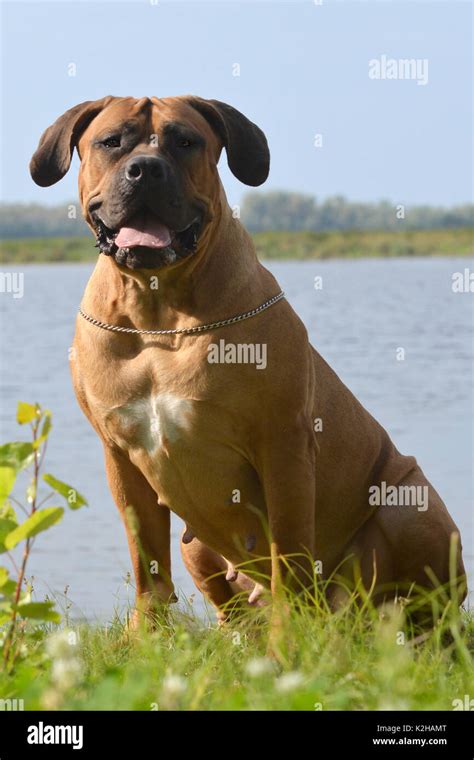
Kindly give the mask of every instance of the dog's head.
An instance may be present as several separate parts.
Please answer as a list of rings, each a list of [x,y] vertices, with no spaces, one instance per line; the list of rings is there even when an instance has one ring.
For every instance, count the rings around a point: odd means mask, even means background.
[[[213,224],[219,204],[220,192],[216,166],[222,149],[226,148],[229,167],[235,176],[247,185],[258,186],[267,179],[269,168],[269,151],[264,133],[236,109],[222,102],[190,96],[164,99],[108,97],[79,104],[62,115],[44,132],[30,165],[31,176],[39,186],[49,186],[59,181],[68,171],[75,147],[81,160],[79,183],[80,198],[86,220],[96,236],[99,249],[104,254],[113,256],[118,264],[132,268],[159,268],[176,264],[196,251],[200,240]]]

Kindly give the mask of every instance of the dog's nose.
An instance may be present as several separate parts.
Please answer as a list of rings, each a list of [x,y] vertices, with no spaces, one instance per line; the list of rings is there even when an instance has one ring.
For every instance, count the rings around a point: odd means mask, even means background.
[[[128,181],[132,183],[138,183],[147,181],[158,182],[162,182],[166,177],[166,163],[162,158],[158,157],[144,155],[130,158],[125,167],[125,176]]]

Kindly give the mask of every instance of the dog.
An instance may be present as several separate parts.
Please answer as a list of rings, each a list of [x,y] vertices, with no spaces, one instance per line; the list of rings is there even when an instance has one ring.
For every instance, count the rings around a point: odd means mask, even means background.
[[[68,172],[74,148],[80,156],[79,193],[84,215],[101,252],[84,294],[76,325],[71,364],[76,399],[103,443],[108,484],[125,523],[136,582],[136,620],[175,598],[170,561],[170,510],[185,522],[181,545],[184,561],[196,584],[214,606],[221,622],[237,593],[247,595],[250,604],[260,604],[265,588],[274,596],[282,583],[298,592],[314,582],[316,564],[331,605],[340,604],[341,585],[329,579],[359,580],[382,601],[413,585],[426,590],[450,581],[450,542],[458,540],[454,570],[461,589],[465,578],[458,530],[441,499],[412,456],[401,455],[378,422],[363,407],[309,342],[306,329],[282,294],[276,280],[258,260],[250,236],[229,208],[216,165],[224,148],[230,170],[244,185],[259,186],[268,178],[270,158],[263,131],[229,104],[193,96],[138,98],[111,96],[72,107],[44,132],[29,167],[35,183],[47,188]],[[255,364],[256,347],[265,347],[265,361]],[[386,496],[377,503],[376,490]]]

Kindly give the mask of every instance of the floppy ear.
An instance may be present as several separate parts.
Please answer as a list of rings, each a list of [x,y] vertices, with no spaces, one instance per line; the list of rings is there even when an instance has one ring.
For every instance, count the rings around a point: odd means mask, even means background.
[[[185,99],[188,103],[204,116],[221,139],[227,153],[228,165],[234,175],[243,183],[252,186],[261,185],[268,177],[270,161],[270,156],[267,141],[263,131],[232,106],[217,100],[208,100],[192,96]]]
[[[74,149],[82,132],[97,114],[115,98],[108,96],[98,100],[84,102],[68,110],[61,116],[43,133],[37,149],[30,162],[30,172],[35,183],[43,187],[47,187],[56,183],[68,172]]]

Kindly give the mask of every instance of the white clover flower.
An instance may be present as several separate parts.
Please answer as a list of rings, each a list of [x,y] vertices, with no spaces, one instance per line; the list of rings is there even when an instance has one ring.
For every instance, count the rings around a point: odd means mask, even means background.
[[[77,685],[82,676],[82,665],[80,660],[77,656],[77,647],[72,644],[77,640],[76,633],[68,629],[64,629],[49,636],[46,641],[46,650],[52,661],[51,678],[54,690],[60,695]]]
[[[163,679],[162,688],[162,695],[167,699],[174,699],[178,697],[186,691],[187,685],[186,679],[178,675],[169,674]]]
[[[282,693],[287,693],[296,689],[303,684],[304,680],[304,676],[297,671],[292,671],[282,675],[276,679],[275,686],[278,691]]]
[[[274,666],[271,660],[265,657],[261,657],[259,658],[253,658],[248,661],[245,666],[245,673],[252,678],[257,678],[274,673]]]
[[[75,636],[74,632],[67,629],[64,629],[49,636],[46,641],[46,650],[51,658],[67,659],[75,657],[75,650],[71,643],[71,642]]]
[[[82,662],[77,655],[77,634],[69,629],[64,629],[49,636],[45,644],[46,652],[52,658],[51,679],[51,688],[46,691],[42,698],[42,704],[45,709],[55,710],[60,708],[68,691],[77,686],[81,681],[83,674]]]
[[[56,687],[62,691],[66,691],[72,688],[80,681],[82,673],[82,668],[80,660],[74,657],[75,658],[65,659],[58,658],[54,660],[52,670],[52,679]]]

